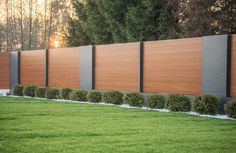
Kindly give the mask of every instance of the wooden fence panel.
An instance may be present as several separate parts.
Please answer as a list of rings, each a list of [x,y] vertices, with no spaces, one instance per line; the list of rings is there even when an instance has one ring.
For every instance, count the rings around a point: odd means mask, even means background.
[[[234,97],[236,97],[236,34],[235,34],[233,35],[232,36],[232,42],[231,57],[231,86],[230,84],[231,90],[230,88],[231,92],[231,96]]]
[[[45,84],[45,50],[34,50],[32,51],[24,51],[20,52],[20,83],[24,85],[35,85],[44,86]]]
[[[9,54],[7,53],[0,53],[0,89],[9,89]]]
[[[201,93],[201,53],[202,43],[201,38],[190,38],[188,39],[169,40],[159,41],[152,41],[144,43],[144,59],[143,76],[144,84],[143,82],[144,92],[174,93],[191,94],[197,95]]]
[[[95,53],[95,89],[104,90],[118,90],[133,91],[137,91],[138,89],[138,55],[139,43],[127,43],[125,44],[101,45],[96,46]]]
[[[49,86],[52,87],[62,87],[75,88],[79,88],[79,47],[74,47],[76,48],[66,48],[50,49],[49,52],[49,65],[48,70],[49,74],[48,78]]]

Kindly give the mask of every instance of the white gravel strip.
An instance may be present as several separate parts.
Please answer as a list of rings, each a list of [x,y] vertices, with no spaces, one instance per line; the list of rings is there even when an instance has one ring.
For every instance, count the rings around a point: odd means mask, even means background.
[[[0,89],[0,96],[7,96],[9,94],[10,90],[8,89]]]
[[[137,108],[145,110],[151,110],[161,112],[171,112],[169,110],[165,109],[152,109],[148,107],[144,107],[138,108],[140,107],[134,107],[127,104],[121,104],[123,105],[119,105],[120,107],[125,108],[130,108],[128,109],[133,108]]]
[[[61,102],[64,103],[69,102],[83,104],[87,104],[100,105],[115,106],[123,108],[131,109],[135,108],[146,110],[151,110],[161,112],[171,112],[167,109],[152,109],[147,107],[143,107],[139,108],[140,107],[134,107],[127,104],[117,105],[112,104],[108,103],[101,102],[97,103],[88,102],[80,101],[76,101],[60,99],[49,99],[52,100],[57,102]],[[191,112],[182,112],[180,113],[185,113],[189,115],[201,116],[202,117],[214,118],[228,120],[236,120],[236,119],[228,117],[227,115],[215,114],[217,115],[212,115],[198,114],[200,113],[189,111]],[[32,98],[34,97],[23,96],[17,96],[11,95],[8,97],[19,97],[17,98],[21,97],[28,98]],[[34,99],[45,100],[49,100],[45,98],[41,98],[35,97],[34,98]]]
[[[217,115],[212,115],[198,114],[200,113],[189,111],[191,112],[187,112],[187,114],[191,115],[195,115],[198,116],[211,118],[224,119],[232,120],[236,120],[236,119],[228,117],[227,115],[215,114]]]
[[[51,100],[59,102],[70,102],[74,103],[87,104],[92,104],[99,105],[103,105],[114,106],[112,105],[116,106],[118,106],[113,104],[101,102],[97,103],[88,102],[80,101],[64,100],[65,99],[51,99]]]

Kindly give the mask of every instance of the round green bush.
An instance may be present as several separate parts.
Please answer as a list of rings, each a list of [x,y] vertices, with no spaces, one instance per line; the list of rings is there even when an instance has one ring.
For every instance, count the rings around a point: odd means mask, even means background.
[[[123,103],[123,96],[124,96],[122,92],[116,91],[106,91],[108,92],[104,92],[103,95],[103,101],[107,103],[110,103],[119,105]]]
[[[169,95],[167,99],[165,104],[166,108],[170,110],[170,111],[179,112],[185,112],[190,111],[191,107],[191,103],[190,98],[187,97],[181,94],[172,94],[170,95]]]
[[[72,89],[68,88],[63,88],[59,90],[59,97],[62,99],[69,100],[70,98],[70,96],[69,96],[72,91]]]
[[[24,87],[23,85],[16,85],[14,88],[13,93],[14,95],[21,96],[23,95],[23,91]]]
[[[46,93],[46,98],[49,99],[58,99],[59,97],[59,89],[55,88],[47,88]]]
[[[23,90],[23,95],[26,96],[34,97],[35,95],[35,93],[37,86],[32,85],[28,85],[24,87]]]
[[[151,108],[155,108],[160,109],[164,108],[166,99],[165,96],[161,95],[152,95],[148,97],[147,100],[148,106]]]
[[[233,100],[228,103],[224,105],[224,108],[226,113],[229,117],[236,118],[236,100]]]
[[[220,102],[218,98],[216,96],[209,94],[206,94],[196,97],[194,101],[193,102],[192,107],[193,111],[197,112],[201,114],[208,114],[213,115],[217,113]]]
[[[127,93],[125,97],[125,101],[131,106],[138,107],[142,107],[144,104],[144,97],[141,93],[135,92],[131,93]]]
[[[47,88],[45,87],[37,87],[35,93],[35,97],[44,98],[45,98],[45,96]]]
[[[87,97],[88,101],[97,103],[102,101],[102,93],[99,91],[92,91],[88,93]]]
[[[87,96],[88,92],[85,90],[73,90],[70,94],[70,99],[74,101],[87,101]]]

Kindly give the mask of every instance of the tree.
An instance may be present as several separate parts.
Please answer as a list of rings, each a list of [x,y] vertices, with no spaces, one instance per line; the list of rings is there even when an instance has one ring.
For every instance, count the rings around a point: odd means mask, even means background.
[[[167,8],[167,4],[166,4],[165,0],[139,0],[137,4],[129,7],[126,16],[126,26],[124,30],[128,41],[137,41],[154,40],[161,39],[172,38],[176,37],[175,33],[175,24],[173,16],[171,14]]]
[[[236,32],[236,21],[234,16],[233,16],[236,12],[236,10],[232,8],[235,6],[235,0],[213,0],[209,1],[199,0],[187,0],[189,1],[181,0],[172,1],[174,0],[168,0],[169,6],[171,9],[178,23],[179,29],[180,27],[179,37],[194,37],[199,36],[219,34],[234,33]]]
[[[4,0],[0,2],[0,13],[1,17],[0,21],[0,25],[3,25],[3,28],[0,28],[1,38],[1,45],[2,51],[25,50],[49,48],[55,47],[53,44],[55,38],[58,41],[62,41],[61,35],[66,31],[67,27],[67,23],[72,11],[71,6],[70,0]],[[64,43],[60,43],[60,47],[64,45]]]
[[[128,7],[133,5],[135,4],[135,0],[112,0],[114,1],[106,0],[95,0],[96,3],[98,7],[98,9],[105,19],[105,21],[107,24],[107,30],[111,33],[113,41],[114,42],[116,43],[125,42],[127,41],[127,39],[125,31],[124,31],[126,26],[125,24],[126,20],[126,16],[128,9]]]
[[[66,34],[65,38],[64,38],[66,42],[66,45],[69,46],[81,46],[91,44],[90,41],[91,43],[91,41],[88,35],[82,26],[80,21],[75,19],[70,19],[69,24],[70,26],[68,28],[68,34]]]
[[[70,21],[68,33],[66,37],[68,45],[79,44],[87,45],[90,44],[102,44],[128,42],[134,41],[151,40],[162,39],[164,38],[175,37],[175,28],[173,20],[174,19],[167,8],[167,4],[165,0],[116,0],[112,1],[106,0],[87,0],[83,1],[79,0],[74,0],[73,3],[77,18],[75,18]],[[79,29],[76,33],[71,29]],[[82,39],[81,36],[85,36],[86,39]]]
[[[24,41],[23,32],[24,34],[23,27],[23,4],[22,0],[20,0],[20,28],[21,42],[21,50],[24,50]]]
[[[32,37],[31,38],[32,32],[32,19],[33,21],[32,16],[32,11],[33,7],[32,9],[33,5],[32,7],[33,3],[32,0],[29,0],[29,36],[28,41],[29,39],[29,47],[28,47],[30,51],[31,47],[31,43]]]
[[[82,1],[78,0],[74,0],[73,2],[74,10],[75,8],[76,17],[70,19],[69,24],[68,32],[66,35],[65,39],[67,43],[68,46],[77,45],[99,44],[106,43],[111,43],[113,42],[112,38],[111,33],[108,28],[108,24],[106,22],[105,18],[101,13],[99,10],[96,2],[92,0],[86,0],[86,3]]]
[[[6,50],[5,46],[6,47],[4,43],[6,42],[5,38],[6,39],[5,33],[6,34],[5,32],[6,26],[2,24],[0,24],[0,52],[4,51],[5,50]]]

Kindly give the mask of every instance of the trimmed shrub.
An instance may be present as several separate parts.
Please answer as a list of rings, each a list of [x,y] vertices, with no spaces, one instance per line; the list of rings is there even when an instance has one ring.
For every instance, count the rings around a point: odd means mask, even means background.
[[[116,91],[107,91],[103,93],[103,101],[107,103],[110,103],[119,105],[123,103],[123,98],[124,94],[122,92]]]
[[[48,88],[46,91],[46,98],[49,99],[58,99],[59,97],[59,89],[55,88]]]
[[[99,91],[92,91],[88,93],[87,97],[88,101],[97,103],[101,101],[102,101],[102,93]]]
[[[14,95],[21,96],[23,95],[23,91],[24,87],[23,85],[16,85],[14,88],[13,93]]]
[[[181,94],[173,94],[169,95],[167,99],[165,104],[166,108],[168,108],[170,111],[179,112],[181,111],[184,112],[190,111],[191,107],[191,103],[190,98],[187,97]]]
[[[140,93],[135,92],[131,93],[127,93],[125,97],[125,101],[131,106],[138,107],[142,107],[144,104],[144,96]]]
[[[216,96],[209,94],[206,94],[196,97],[194,101],[193,102],[192,107],[193,111],[197,112],[201,114],[209,114],[213,115],[217,113],[220,102],[218,98]]]
[[[87,96],[88,92],[85,90],[74,90],[69,94],[71,95],[69,95],[71,100],[76,101],[87,101]]]
[[[152,95],[147,98],[147,102],[150,108],[155,108],[160,109],[164,108],[166,99],[165,96],[161,95]]]
[[[47,88],[45,87],[37,87],[35,93],[35,97],[44,98],[45,98],[45,96]]]
[[[35,95],[35,93],[37,86],[32,85],[28,85],[24,87],[23,90],[23,95],[26,96],[34,97]]]
[[[72,91],[72,89],[68,88],[63,88],[59,90],[59,97],[62,99],[68,100],[71,98],[69,96]]]
[[[236,118],[236,100],[233,100],[228,103],[224,105],[224,108],[226,113],[229,117]]]

